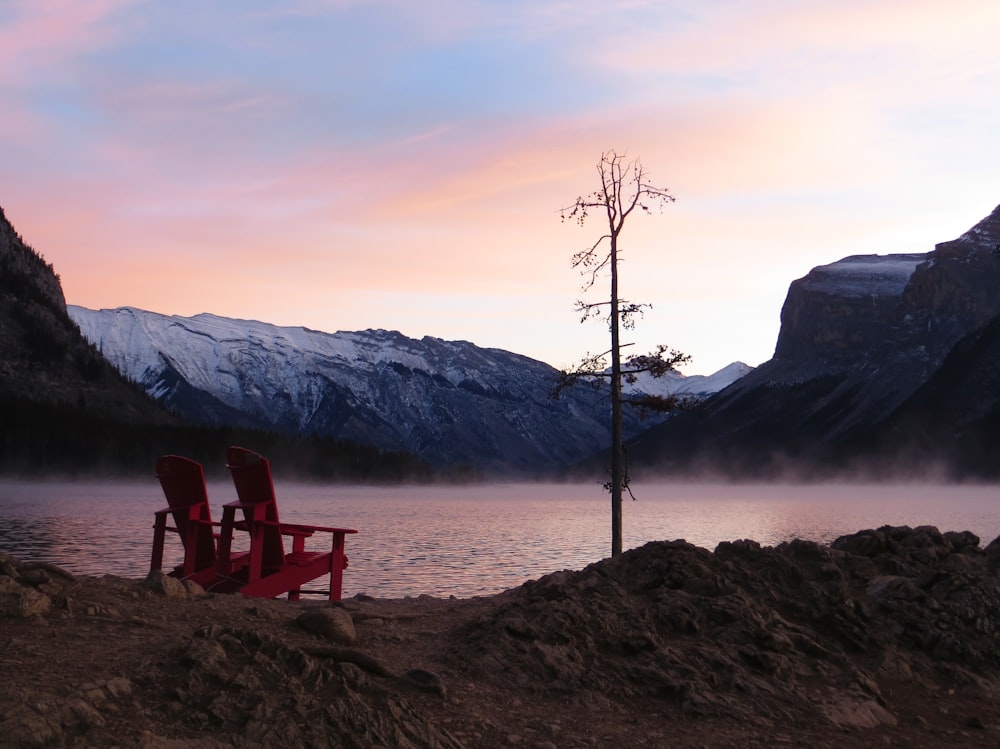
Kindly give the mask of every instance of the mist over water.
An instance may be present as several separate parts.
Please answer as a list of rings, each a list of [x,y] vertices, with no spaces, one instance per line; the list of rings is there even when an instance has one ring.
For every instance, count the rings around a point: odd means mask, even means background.
[[[610,548],[610,499],[598,484],[501,484],[477,486],[363,487],[286,484],[276,481],[280,516],[288,522],[357,528],[359,533],[346,539],[350,566],[344,577],[344,597],[360,593],[386,598],[424,594],[464,597],[495,593],[556,570],[581,568],[608,555]],[[971,530],[986,545],[1000,534],[1000,487],[928,485],[806,485],[651,484],[634,487],[638,501],[624,501],[624,546],[629,549],[654,540],[681,539],[712,550],[721,541],[749,538],[769,546],[798,537],[827,543],[844,534],[885,525],[935,525],[941,530]],[[77,574],[144,577],[149,567],[154,512],[166,504],[156,480],[143,483],[66,483],[0,482],[0,551],[27,559],[55,563]],[[214,519],[220,519],[222,504],[236,499],[232,484],[214,481],[208,485]],[[180,561],[180,544],[169,537],[165,565]],[[326,547],[328,536],[316,539],[315,548]]]

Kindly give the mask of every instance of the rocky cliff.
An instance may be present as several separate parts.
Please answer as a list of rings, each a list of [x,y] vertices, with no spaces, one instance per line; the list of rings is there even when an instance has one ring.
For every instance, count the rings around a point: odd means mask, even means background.
[[[786,469],[807,476],[860,468],[878,473],[911,471],[908,459],[944,461],[946,472],[954,469],[953,437],[988,415],[1000,386],[995,367],[975,364],[969,357],[983,357],[990,346],[981,340],[1000,312],[1000,207],[965,234],[925,254],[853,256],[814,270],[791,284],[781,315],[781,329],[773,358],[690,413],[644,435],[632,450],[637,463],[672,472],[719,470],[732,475],[774,475]],[[965,388],[966,405],[956,411],[945,404],[963,368],[945,363],[962,352],[964,367],[976,366],[981,373],[975,389]],[[934,389],[934,414],[952,413],[955,419],[926,424],[930,409],[908,404],[928,387]],[[990,473],[992,463],[973,466],[965,459],[960,472]]]
[[[25,243],[8,220],[0,207],[0,279],[5,295],[19,292],[54,310],[66,312],[66,304],[60,284],[52,266],[44,261],[42,257]]]

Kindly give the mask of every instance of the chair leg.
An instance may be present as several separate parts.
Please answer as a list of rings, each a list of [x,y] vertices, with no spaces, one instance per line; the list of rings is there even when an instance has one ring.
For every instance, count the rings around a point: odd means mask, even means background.
[[[333,533],[331,566],[329,600],[332,601],[337,601],[341,600],[342,594],[342,589],[343,571],[346,565],[346,557],[344,553],[345,545],[345,534],[340,532]]]
[[[150,571],[157,571],[162,569],[162,561],[164,548],[167,518],[165,514],[158,514],[155,516],[154,531],[154,536],[150,567]]]
[[[218,541],[216,569],[220,576],[229,576],[232,572],[231,551],[235,521],[235,508],[229,507],[224,507],[220,534]]]

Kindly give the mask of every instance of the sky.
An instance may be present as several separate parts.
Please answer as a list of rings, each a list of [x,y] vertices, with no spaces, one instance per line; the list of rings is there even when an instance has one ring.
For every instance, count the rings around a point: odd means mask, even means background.
[[[1000,53],[1000,4],[981,0],[624,0],[422,0],[0,0],[0,205],[23,238],[57,269],[68,302],[92,308],[131,306],[166,314],[212,314],[329,331],[382,328],[506,349],[564,368],[609,346],[606,324],[580,321],[573,304],[608,294],[602,280],[587,294],[570,258],[604,233],[600,222],[562,223],[558,210],[599,187],[596,164],[609,148],[640,160],[654,186],[667,188],[677,201],[660,211],[630,217],[621,235],[621,296],[653,306],[624,339],[640,354],[662,343],[692,356],[685,374],[709,374],[737,359],[754,366],[772,357],[788,285],[811,269],[850,255],[923,252],[966,231],[1000,204]]]

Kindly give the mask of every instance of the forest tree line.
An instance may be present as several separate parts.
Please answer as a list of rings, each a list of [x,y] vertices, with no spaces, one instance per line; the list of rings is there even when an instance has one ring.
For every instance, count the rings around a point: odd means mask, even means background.
[[[180,454],[202,463],[209,477],[225,473],[225,447],[241,445],[266,455],[271,462],[276,475],[286,478],[338,482],[381,483],[425,482],[440,478],[466,477],[459,470],[442,475],[412,453],[388,451],[339,439],[285,434],[244,428],[204,427],[176,424],[125,423],[64,402],[42,402],[0,394],[0,412],[3,416],[0,434],[0,476],[60,478],[87,476],[134,478],[152,475],[156,457],[165,454]]]

